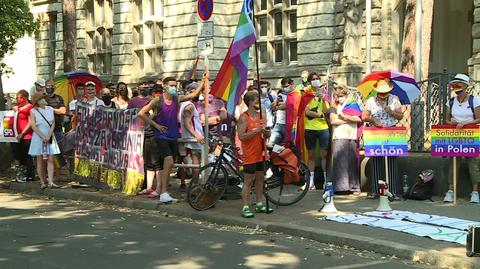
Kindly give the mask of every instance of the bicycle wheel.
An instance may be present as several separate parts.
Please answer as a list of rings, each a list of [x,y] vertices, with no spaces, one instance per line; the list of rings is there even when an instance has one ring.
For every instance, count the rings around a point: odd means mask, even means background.
[[[266,179],[266,189],[265,194],[267,199],[272,203],[279,206],[286,206],[294,204],[301,200],[305,196],[309,189],[310,185],[310,172],[307,165],[303,162],[299,162],[300,185],[290,184],[284,184],[283,180],[281,176],[275,175],[276,173]]]
[[[208,209],[215,205],[215,204],[223,195],[227,186],[227,177],[228,175],[226,169],[222,166],[215,163],[210,163],[200,168],[199,176],[196,178],[192,178],[187,189],[187,201],[192,208],[200,211]]]

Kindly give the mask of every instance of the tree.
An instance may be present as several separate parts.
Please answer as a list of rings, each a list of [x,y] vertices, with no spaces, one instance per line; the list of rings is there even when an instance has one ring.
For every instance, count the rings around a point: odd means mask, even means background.
[[[76,71],[77,67],[77,40],[76,35],[76,11],[75,4],[76,0],[63,0],[63,30],[64,64],[64,72]]]
[[[26,34],[33,34],[38,30],[39,24],[34,18],[32,13],[30,12],[28,4],[25,0],[0,0],[0,110],[5,110],[5,99],[3,91],[3,87],[1,81],[1,76],[3,73],[6,66],[3,62],[3,60],[6,54],[12,52],[15,48],[16,42]]]

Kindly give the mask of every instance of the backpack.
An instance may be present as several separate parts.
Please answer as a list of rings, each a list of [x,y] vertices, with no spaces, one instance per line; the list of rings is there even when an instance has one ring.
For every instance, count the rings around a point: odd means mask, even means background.
[[[272,164],[278,167],[281,172],[280,172],[283,177],[284,184],[303,185],[304,182],[302,182],[299,171],[299,158],[298,151],[295,147],[291,146],[289,147],[285,147],[282,151],[278,153],[272,152],[271,156],[271,160]]]
[[[468,100],[468,104],[471,109],[473,116],[474,119],[476,119],[475,116],[474,99],[474,97],[473,95],[469,95]],[[451,113],[455,98],[456,97],[452,97],[451,99],[450,97],[449,103],[450,113]]]
[[[434,201],[430,198],[432,198],[433,186],[434,188],[433,171],[431,170],[425,170],[420,173],[417,181],[413,185],[409,187],[407,191],[403,196],[404,199],[421,200],[427,200]]]

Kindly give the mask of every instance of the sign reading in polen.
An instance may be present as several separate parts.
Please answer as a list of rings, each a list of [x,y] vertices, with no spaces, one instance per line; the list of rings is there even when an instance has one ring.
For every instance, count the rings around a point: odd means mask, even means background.
[[[456,126],[452,125],[432,125],[432,141],[431,152],[432,156],[466,157],[480,157],[480,125],[471,125],[465,126],[461,129],[456,129]]]
[[[373,157],[378,156],[408,156],[408,143],[407,132],[405,127],[386,127],[382,128],[372,127],[366,127],[363,133],[365,156]]]
[[[200,18],[205,21],[209,19],[211,16],[213,12],[214,4],[213,5],[213,0],[198,0],[198,6],[197,11]]]

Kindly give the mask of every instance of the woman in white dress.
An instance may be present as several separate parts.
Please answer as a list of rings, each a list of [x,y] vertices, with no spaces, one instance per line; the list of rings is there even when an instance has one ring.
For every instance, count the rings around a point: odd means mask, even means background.
[[[52,135],[55,127],[54,114],[53,108],[47,105],[45,97],[42,93],[35,93],[31,100],[34,107],[31,111],[30,118],[33,131],[33,134],[29,151],[29,155],[36,157],[37,165],[37,170],[40,180],[41,188],[43,189],[47,187],[52,188],[59,188],[53,181],[54,173],[54,155],[61,153],[54,135]],[[48,178],[46,180],[45,171],[45,162],[47,165]]]

